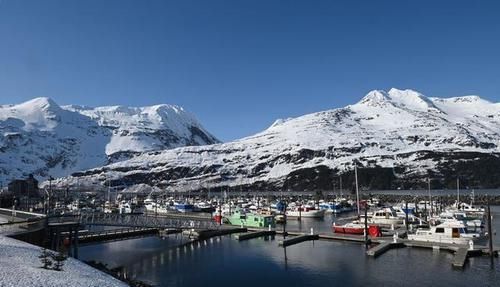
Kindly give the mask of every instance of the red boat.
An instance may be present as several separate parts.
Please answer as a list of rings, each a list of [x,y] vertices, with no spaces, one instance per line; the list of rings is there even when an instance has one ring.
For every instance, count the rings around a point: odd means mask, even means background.
[[[358,223],[346,223],[348,224],[341,225],[337,225],[333,224],[332,227],[332,231],[335,233],[351,234],[360,235],[364,234],[364,228],[365,228],[364,224]],[[372,237],[378,237],[382,235],[380,227],[376,225],[369,225],[368,228],[368,234]]]

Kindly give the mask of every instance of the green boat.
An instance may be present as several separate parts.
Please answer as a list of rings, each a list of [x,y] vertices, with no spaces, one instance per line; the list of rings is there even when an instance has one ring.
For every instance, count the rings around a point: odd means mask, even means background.
[[[232,225],[236,225],[246,227],[267,227],[271,226],[273,229],[275,226],[275,220],[274,216],[266,215],[262,215],[251,213],[250,212],[246,213],[239,209],[235,209],[237,210],[232,211],[230,216],[226,216],[225,219]]]

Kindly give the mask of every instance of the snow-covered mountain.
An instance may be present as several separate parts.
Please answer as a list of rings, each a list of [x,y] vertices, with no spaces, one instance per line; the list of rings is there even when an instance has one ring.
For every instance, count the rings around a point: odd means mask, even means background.
[[[22,178],[32,173],[41,178],[67,176],[73,172],[101,166],[129,158],[146,151],[161,150],[190,145],[201,145],[217,143],[217,139],[208,133],[193,116],[177,106],[165,105],[137,108],[130,108],[118,106],[93,108],[74,106],[60,106],[48,98],[36,98],[21,104],[0,106],[0,182],[6,183],[15,178]]]
[[[376,90],[370,92],[357,103],[346,107],[306,115],[296,118],[276,121],[271,127],[255,135],[231,142],[204,146],[186,147],[148,153],[121,162],[75,174],[71,177],[59,180],[60,184],[74,184],[76,180],[90,184],[102,184],[108,179],[115,187],[143,183],[162,186],[177,190],[242,186],[246,189],[331,189],[336,175],[352,171],[354,162],[365,170],[365,184],[379,187],[389,185],[393,188],[406,182],[419,181],[428,176],[438,179],[443,184],[458,175],[469,178],[471,185],[492,185],[490,175],[498,175],[498,170],[486,172],[484,176],[477,174],[482,168],[500,167],[498,157],[500,150],[500,103],[491,103],[476,96],[469,96],[450,98],[431,98],[411,90],[392,89],[388,92]],[[369,168],[378,172],[370,172]]]

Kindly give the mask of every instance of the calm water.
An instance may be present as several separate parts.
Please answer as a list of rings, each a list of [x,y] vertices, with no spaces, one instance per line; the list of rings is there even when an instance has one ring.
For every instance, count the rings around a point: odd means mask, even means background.
[[[361,244],[325,241],[304,242],[284,249],[277,246],[281,235],[274,238],[262,238],[239,242],[230,236],[216,238],[187,247],[181,248],[175,247],[186,240],[172,234],[169,238],[163,240],[156,237],[151,237],[80,247],[80,257],[84,260],[97,260],[105,263],[112,267],[123,266],[129,276],[160,286],[228,286],[232,285],[245,286],[343,286],[442,286],[500,286],[500,260],[495,258],[495,267],[491,270],[488,257],[471,258],[464,271],[455,270],[450,266],[453,255],[449,252],[407,248],[391,250],[375,259],[366,256],[364,248]],[[291,221],[286,225],[288,230],[308,230],[312,227],[318,232],[330,232],[331,222],[339,218],[325,217],[325,220],[315,220]],[[500,207],[496,206],[494,210],[494,229],[500,231]],[[495,244],[500,246],[500,236],[495,236]]]

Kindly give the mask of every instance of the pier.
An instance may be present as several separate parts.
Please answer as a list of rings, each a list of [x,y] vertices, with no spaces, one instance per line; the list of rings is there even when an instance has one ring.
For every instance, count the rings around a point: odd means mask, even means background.
[[[298,236],[283,240],[281,240],[278,242],[278,246],[283,247],[285,247],[303,242],[313,240],[317,240],[319,239],[319,235],[317,234],[309,234],[307,235],[302,235]]]
[[[247,240],[260,237],[269,236],[274,236],[276,233],[276,231],[271,231],[267,230],[269,231],[260,231],[250,232],[239,234],[238,233],[235,237],[236,240],[241,241]]]
[[[367,255],[371,256],[376,257],[391,249],[405,247],[404,243],[400,242],[397,242],[385,241],[367,250]]]

